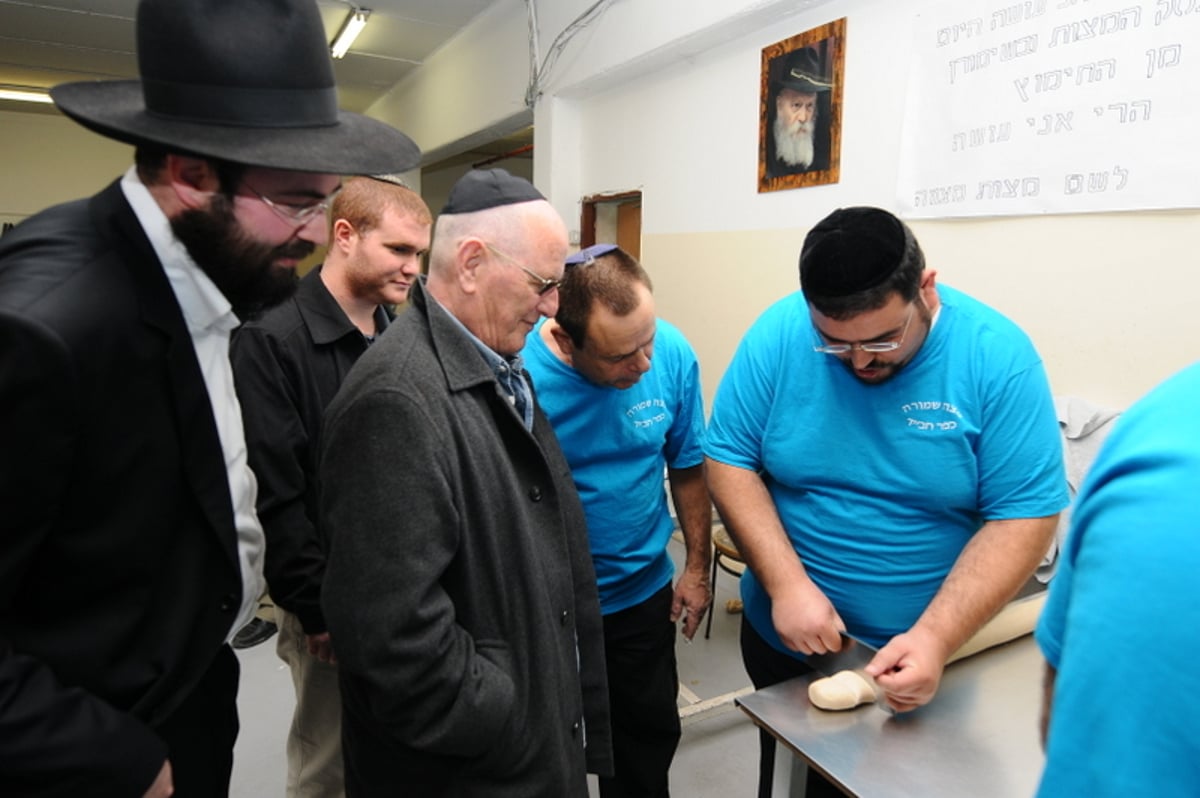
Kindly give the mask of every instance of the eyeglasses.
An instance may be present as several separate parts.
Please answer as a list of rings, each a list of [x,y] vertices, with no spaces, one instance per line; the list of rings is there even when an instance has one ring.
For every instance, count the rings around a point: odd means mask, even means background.
[[[495,254],[524,271],[538,287],[536,293],[540,296],[544,295],[555,289],[559,288],[563,282],[563,278],[555,279],[545,278],[534,272],[523,265],[511,256],[507,254],[495,247],[490,243],[484,242],[485,247]]]
[[[854,350],[858,350],[869,353],[884,353],[897,350],[902,345],[915,310],[915,304],[910,309],[907,317],[898,339],[894,341],[888,341],[857,343],[826,344],[812,347],[814,351],[833,355],[846,354]],[[822,335],[818,328],[817,335]]]
[[[281,203],[274,201],[251,186],[247,183],[242,184],[268,207],[287,222],[299,225],[305,225],[318,215],[324,215],[340,191],[340,187],[320,201],[311,205],[297,205]]]

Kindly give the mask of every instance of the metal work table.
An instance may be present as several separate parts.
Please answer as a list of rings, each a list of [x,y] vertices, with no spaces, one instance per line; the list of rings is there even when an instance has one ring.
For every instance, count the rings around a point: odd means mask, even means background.
[[[1034,794],[1044,761],[1038,734],[1043,662],[1032,636],[1026,636],[947,666],[937,696],[925,707],[893,717],[871,703],[842,713],[816,709],[808,702],[807,687],[816,675],[794,679],[737,699],[742,709],[777,741],[773,796],[803,796],[805,765],[816,767],[849,795],[870,798],[905,796],[995,798],[1026,798]]]

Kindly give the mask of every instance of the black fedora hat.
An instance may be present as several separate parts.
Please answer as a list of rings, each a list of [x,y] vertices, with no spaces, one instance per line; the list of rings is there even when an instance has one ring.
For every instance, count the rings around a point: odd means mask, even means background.
[[[420,151],[408,136],[379,121],[338,109],[335,82],[323,25],[315,0],[141,0],[137,16],[137,44],[140,80],[79,82],[59,85],[50,92],[56,104],[69,117],[101,135],[135,145],[149,143],[249,165],[300,171],[351,174],[402,172],[419,165]]]
[[[826,74],[820,57],[812,47],[805,47],[790,52],[785,59],[776,82],[776,89],[785,88],[804,93],[814,93],[828,91],[833,87],[832,79]]]

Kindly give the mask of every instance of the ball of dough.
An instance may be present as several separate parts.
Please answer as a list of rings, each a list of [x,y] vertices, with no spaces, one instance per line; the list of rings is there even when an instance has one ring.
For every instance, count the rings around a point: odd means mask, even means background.
[[[819,679],[810,683],[808,691],[809,698],[813,705],[823,710],[844,710],[851,709],[865,703],[870,703],[876,700],[875,688],[871,681],[858,672],[849,670],[839,672],[830,677]]]

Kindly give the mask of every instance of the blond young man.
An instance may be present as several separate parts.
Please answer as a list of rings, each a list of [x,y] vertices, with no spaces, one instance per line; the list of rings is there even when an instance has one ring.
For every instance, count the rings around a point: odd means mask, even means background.
[[[335,650],[319,603],[325,567],[324,539],[317,517],[319,490],[317,471],[322,414],[356,360],[390,323],[393,305],[405,302],[430,242],[431,213],[419,195],[389,177],[350,178],[332,203],[328,253],[323,263],[305,276],[293,298],[240,329],[233,340],[232,356],[243,412],[250,462],[259,482],[258,510],[267,540],[265,572],[280,628],[276,652],[291,668],[296,694],[296,706],[287,742],[287,793],[290,798],[334,798],[345,794],[341,747],[341,713]]]

